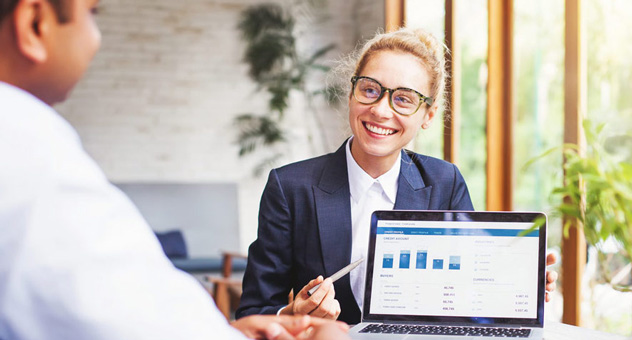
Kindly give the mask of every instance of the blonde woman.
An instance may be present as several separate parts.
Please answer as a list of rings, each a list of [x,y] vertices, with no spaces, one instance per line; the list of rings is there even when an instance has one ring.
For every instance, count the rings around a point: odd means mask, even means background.
[[[402,29],[391,33],[382,33],[369,40],[357,55],[354,71],[350,74],[349,123],[353,134],[336,152],[272,170],[261,200],[258,237],[250,248],[242,298],[237,317],[253,314],[303,314],[341,320],[351,324],[360,322],[366,263],[332,285],[331,279],[322,280],[351,262],[366,256],[367,252],[371,213],[376,210],[405,209],[428,210],[474,210],[465,181],[455,165],[442,160],[411,152],[403,149],[422,128],[428,128],[437,114],[445,83],[444,46],[424,30]],[[296,298],[288,306],[287,297],[292,288]],[[320,283],[320,288],[310,296],[306,291]]]

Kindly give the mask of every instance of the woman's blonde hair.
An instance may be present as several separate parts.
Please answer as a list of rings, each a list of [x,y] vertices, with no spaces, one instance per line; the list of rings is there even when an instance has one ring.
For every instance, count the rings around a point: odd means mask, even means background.
[[[447,74],[445,67],[444,51],[447,52],[445,45],[441,43],[430,33],[422,29],[399,28],[399,30],[387,33],[379,32],[371,39],[366,42],[362,47],[354,52],[337,68],[336,73],[340,76],[346,77],[345,82],[348,82],[351,76],[355,75],[359,76],[370,59],[376,54],[382,51],[397,51],[410,54],[418,58],[423,66],[426,67],[431,79],[431,94],[425,94],[431,96],[438,104],[444,93]]]

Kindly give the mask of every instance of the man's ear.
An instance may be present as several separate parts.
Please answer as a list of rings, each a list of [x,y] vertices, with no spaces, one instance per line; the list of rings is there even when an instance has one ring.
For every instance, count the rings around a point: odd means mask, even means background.
[[[45,62],[48,57],[48,51],[45,39],[50,32],[51,26],[57,22],[57,18],[49,3],[45,0],[22,0],[18,2],[13,14],[15,35],[17,48],[23,56],[35,63],[40,63]]]

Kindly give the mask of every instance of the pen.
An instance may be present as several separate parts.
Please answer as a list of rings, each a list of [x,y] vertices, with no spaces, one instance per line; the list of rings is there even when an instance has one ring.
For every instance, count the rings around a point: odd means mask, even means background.
[[[352,270],[358,266],[364,259],[365,258],[360,258],[360,259],[344,267],[335,273],[331,276],[332,282],[334,282],[341,278],[347,274]],[[320,287],[320,283],[310,289],[308,292],[309,297],[310,296]]]

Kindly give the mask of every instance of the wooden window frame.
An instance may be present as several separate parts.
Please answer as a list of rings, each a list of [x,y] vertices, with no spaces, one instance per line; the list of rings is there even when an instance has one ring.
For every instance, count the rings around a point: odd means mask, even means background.
[[[501,0],[488,0],[489,22],[487,141],[487,210],[511,210],[513,195],[513,157],[512,142],[513,114],[512,110],[513,84],[512,74],[513,42],[513,1]],[[582,146],[581,120],[585,113],[586,64],[585,59],[581,14],[581,0],[565,0],[565,27],[564,114],[565,118],[564,131],[564,142]],[[446,16],[445,22],[446,44],[452,52],[446,57],[450,79],[448,85],[447,112],[451,118],[446,124],[444,131],[444,159],[454,163],[458,162],[458,150],[460,114],[460,79],[458,41],[457,42],[456,0],[445,0]],[[562,240],[562,271],[565,279],[561,287],[564,296],[563,323],[581,326],[581,278],[586,262],[586,243],[580,228],[571,228],[569,237]],[[388,32],[405,25],[405,0],[385,0],[385,25]],[[571,221],[577,226],[578,221]]]
[[[513,104],[513,79],[512,75],[513,55],[513,1],[501,0],[488,0],[488,73],[487,98],[487,210],[498,211],[512,211],[513,191],[513,163],[512,159],[513,147]]]
[[[582,19],[582,0],[565,0],[565,56],[564,79],[564,142],[580,146],[579,152],[583,153],[584,146],[582,140],[582,126],[581,122],[586,112],[586,58]],[[562,238],[562,273],[564,278],[561,289],[564,295],[564,300],[562,322],[573,325],[581,326],[582,277],[586,262],[586,244],[584,235],[577,220],[573,220],[568,238]]]

